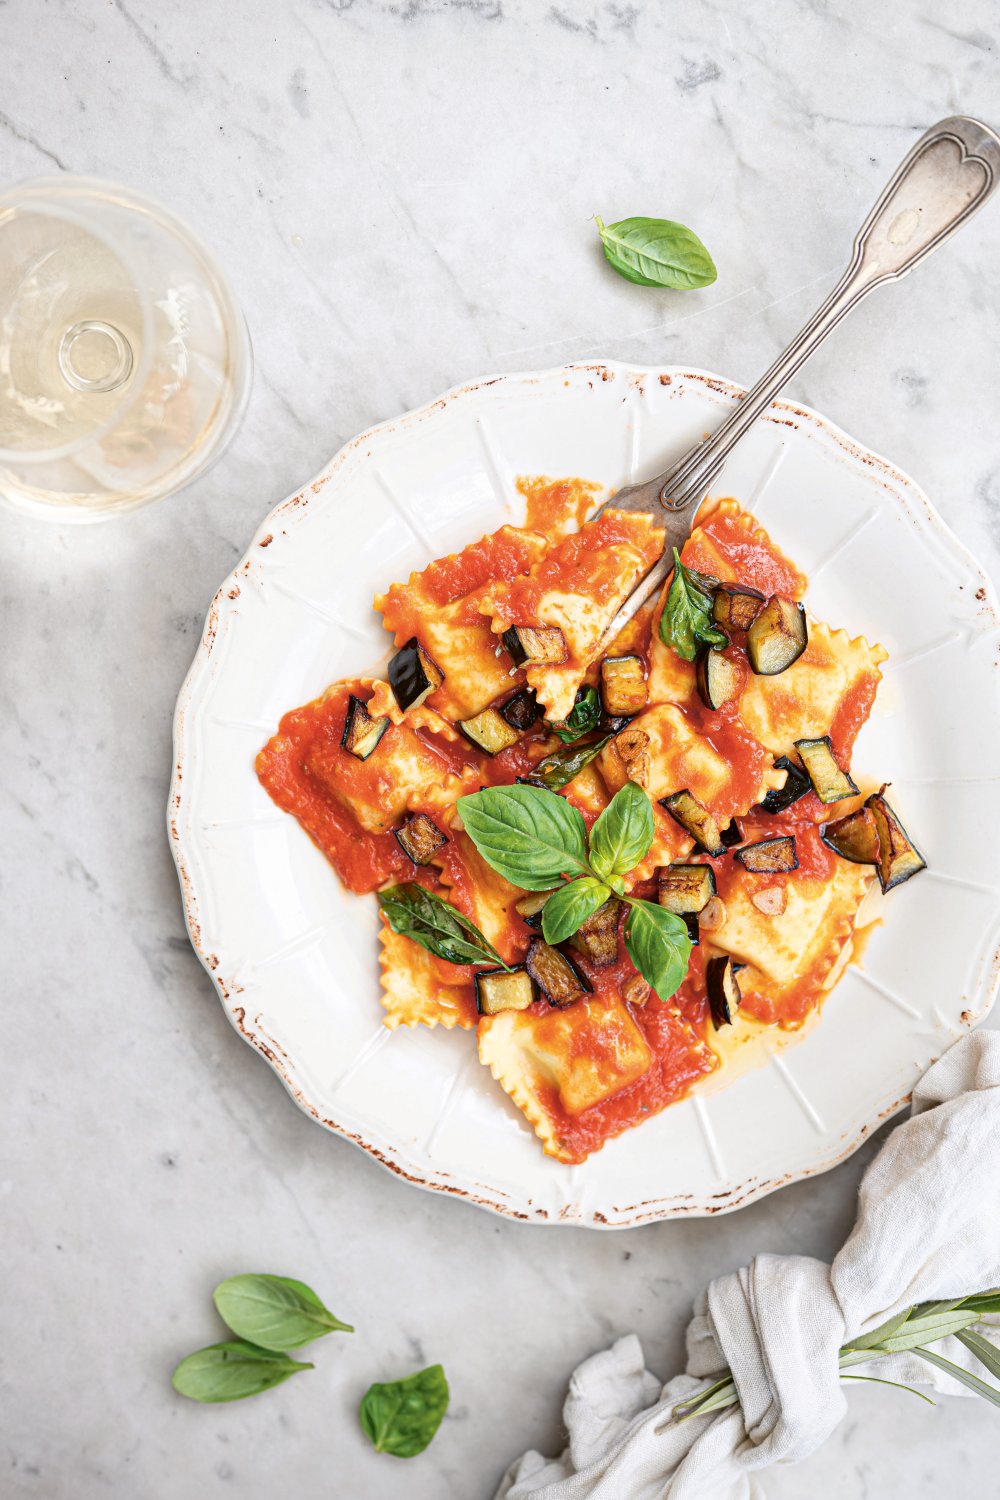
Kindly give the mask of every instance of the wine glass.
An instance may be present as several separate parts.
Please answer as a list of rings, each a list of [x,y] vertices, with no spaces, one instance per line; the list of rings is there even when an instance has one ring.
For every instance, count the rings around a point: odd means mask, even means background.
[[[210,253],[185,225],[153,200],[126,188],[89,177],[35,178],[0,195],[0,499],[17,508],[64,523],[101,520],[121,514],[177,491],[214,463],[238,427],[251,389],[252,355],[247,327],[226,279]]]

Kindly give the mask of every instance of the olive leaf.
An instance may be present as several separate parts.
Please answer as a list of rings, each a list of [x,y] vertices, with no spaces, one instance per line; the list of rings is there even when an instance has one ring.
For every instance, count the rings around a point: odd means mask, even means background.
[[[259,1394],[280,1384],[299,1371],[315,1368],[312,1364],[294,1361],[286,1354],[262,1348],[240,1339],[211,1345],[188,1356],[177,1365],[172,1376],[172,1385],[179,1394],[203,1403],[218,1403],[234,1401]]]
[[[554,891],[545,904],[542,911],[542,931],[545,941],[551,945],[556,945],[574,934],[584,922],[600,908],[611,895],[611,890],[604,882],[591,875],[587,875],[566,884]]]
[[[648,852],[654,836],[654,815],[648,794],[634,782],[628,781],[617,793],[595,822],[590,832],[589,848],[591,866],[602,880],[627,874],[636,867]]]
[[[684,660],[693,662],[700,643],[720,649],[728,644],[727,636],[712,623],[712,592],[715,586],[715,580],[686,567],[681,561],[678,551],[673,548],[674,571],[661,616],[659,630],[661,641]]]
[[[662,1000],[667,1000],[676,992],[686,975],[691,949],[691,940],[683,920],[659,905],[643,900],[627,898],[630,909],[625,921],[624,934],[626,951],[640,973]]]
[[[378,900],[392,930],[411,939],[439,958],[455,964],[489,964],[508,969],[501,957],[475,925],[452,905],[415,882],[405,882],[378,892]]]
[[[586,826],[580,811],[549,790],[525,785],[491,787],[458,799],[457,806],[465,830],[481,855],[492,868],[523,890],[548,890],[560,883],[562,877],[590,873],[586,863]]]
[[[309,1287],[300,1281],[271,1274],[242,1274],[225,1279],[215,1289],[212,1296],[217,1310],[228,1327],[241,1338],[265,1349],[279,1351],[300,1347],[333,1331],[354,1332],[353,1328],[335,1317]]]
[[[598,214],[595,220],[602,242],[606,259],[619,274],[635,284],[680,290],[693,289],[709,285],[717,279],[717,272],[709,252],[696,234],[684,225],[671,220],[639,216],[628,218],[606,226]]]
[[[359,1411],[360,1424],[376,1450],[402,1458],[413,1457],[426,1449],[438,1430],[449,1404],[450,1394],[443,1367],[437,1364],[404,1379],[371,1385],[362,1400]]]

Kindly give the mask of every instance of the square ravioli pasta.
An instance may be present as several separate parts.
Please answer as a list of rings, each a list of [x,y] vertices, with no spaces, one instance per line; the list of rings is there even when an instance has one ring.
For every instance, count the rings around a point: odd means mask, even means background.
[[[660,632],[671,580],[609,646],[605,629],[621,602],[660,554],[664,534],[649,518],[607,510],[589,521],[599,488],[580,479],[518,480],[525,516],[390,585],[375,601],[397,650],[415,639],[440,678],[403,709],[388,681],[360,677],[333,684],[321,697],[287,714],[256,760],[259,778],[276,804],[293,815],[353,893],[416,885],[470,925],[519,979],[505,992],[495,976],[481,1014],[476,979],[488,964],[450,962],[382,920],[379,960],[384,1025],[395,1031],[420,1026],[475,1031],[479,1058],[555,1159],[572,1164],[676,1101],[726,1065],[709,1000],[709,961],[729,958],[738,971],[740,999],[732,1027],[798,1029],[821,1005],[849,958],[860,909],[876,875],[873,863],[853,863],[824,840],[821,825],[861,809],[864,793],[824,805],[798,772],[797,799],[779,797],[801,740],[823,740],[843,772],[878,691],[884,649],[807,616],[805,649],[776,676],[757,675],[746,630],[728,621],[721,657],[732,691],[719,700]],[[625,895],[656,903],[659,873],[675,861],[711,867],[712,912],[688,922],[698,939],[677,990],[662,997],[631,961],[626,940],[628,903],[612,902],[602,947],[588,947],[577,934],[556,946],[577,976],[576,996],[557,1005],[532,952],[541,939],[540,895],[520,889],[491,866],[463,825],[459,798],[471,792],[521,783],[558,792],[590,828],[628,781],[642,788],[653,804],[653,843],[622,878]],[[808,581],[751,515],[730,499],[705,501],[682,552],[682,563],[727,589],[799,603]],[[502,637],[512,628],[560,633],[564,658],[516,665]],[[632,658],[628,717],[609,705],[603,658]],[[673,797],[684,791],[725,840],[713,855],[700,845]],[[743,860],[749,846],[777,839],[793,848],[786,868],[754,871]],[[359,702],[364,735],[352,742],[349,719]]]

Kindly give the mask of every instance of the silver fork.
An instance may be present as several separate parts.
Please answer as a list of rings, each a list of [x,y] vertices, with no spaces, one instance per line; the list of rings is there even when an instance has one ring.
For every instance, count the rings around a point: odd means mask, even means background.
[[[625,487],[602,507],[650,513],[666,530],[664,555],[640,581],[608,626],[602,639],[611,640],[664,581],[672,569],[672,548],[680,548],[690,531],[695,502],[704,498],[736,444],[823,340],[875,287],[901,278],[928,256],[985,203],[1000,181],[1000,138],[991,128],[969,116],[954,116],[935,124],[919,139],[892,177],[856,236],[851,260],[842,278],[790,344],[711,436],[696,444],[675,465],[654,479]]]

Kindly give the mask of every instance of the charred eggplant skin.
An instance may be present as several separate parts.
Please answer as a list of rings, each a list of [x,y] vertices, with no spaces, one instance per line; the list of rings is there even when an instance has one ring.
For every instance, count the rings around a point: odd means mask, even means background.
[[[709,960],[705,967],[706,992],[712,1019],[716,1029],[733,1023],[742,1003],[742,998],[736,976],[736,968],[730,955],[720,955]]]
[[[507,700],[500,708],[501,715],[511,727],[523,732],[530,728],[542,717],[543,711],[537,700],[534,689],[526,688]]]
[[[823,842],[836,853],[851,863],[873,865],[879,864],[879,840],[874,815],[871,809],[866,806],[843,818],[825,825],[821,835]]]
[[[891,890],[926,868],[926,861],[912,842],[894,811],[884,798],[885,786],[867,800],[865,807],[871,810],[875,820],[879,846],[878,876],[883,893]]]
[[[404,711],[420,706],[425,700],[444,680],[444,675],[422,647],[415,635],[401,647],[390,660],[388,667],[388,681],[400,709]]]
[[[813,739],[802,739],[795,742],[795,747],[799,754],[817,796],[822,803],[828,804],[857,795],[859,789],[850,776],[841,769],[835,758],[831,738],[827,735]]]
[[[766,603],[766,595],[748,586],[732,585],[720,585],[713,597],[713,621],[725,630],[748,630]]]
[[[682,916],[698,915],[717,893],[715,875],[710,865],[677,862],[658,870],[658,903],[674,914]]]
[[[736,847],[744,842],[744,834],[739,820],[734,817],[720,832],[722,843],[728,850]]]
[[[568,655],[565,638],[561,630],[556,627],[512,626],[502,633],[502,642],[516,666],[561,662],[566,660]]]
[[[389,727],[391,720],[387,717],[373,720],[364,702],[352,694],[349,698],[341,746],[357,759],[367,760],[376,748]]]
[[[660,804],[674,819],[700,846],[705,852],[714,857],[720,857],[726,850],[716,819],[693,795],[687,788],[660,800]]]
[[[701,700],[710,710],[717,711],[739,694],[741,685],[741,671],[738,665],[713,647],[707,647],[699,653],[696,668],[696,683]]]
[[[794,836],[781,836],[760,841],[745,846],[735,851],[735,857],[749,872],[769,874],[790,872],[798,868],[798,862]]]
[[[526,970],[550,1004],[559,1009],[574,1003],[592,990],[591,983],[570,957],[560,950],[547,944],[540,938],[534,938],[529,946],[525,961]]]
[[[498,1014],[506,1010],[526,1010],[537,998],[537,988],[524,966],[510,970],[496,969],[478,970],[474,976],[477,1012],[481,1015],[486,1016]]]
[[[700,946],[700,933],[699,918],[697,913],[688,913],[681,916],[687,929],[690,942],[694,946]]]
[[[787,670],[804,652],[808,643],[808,630],[805,612],[802,604],[775,594],[755,618],[747,632],[746,642],[748,659],[754,674],[762,676],[775,676]]]
[[[399,828],[393,830],[394,835],[401,848],[414,863],[421,866],[426,865],[435,853],[447,841],[447,836],[433,821],[427,814],[415,813],[406,818]]]
[[[764,812],[773,815],[783,812],[796,801],[811,790],[812,784],[807,774],[786,756],[780,756],[774,762],[775,768],[785,770],[787,774],[783,787],[769,790],[759,805]]]

